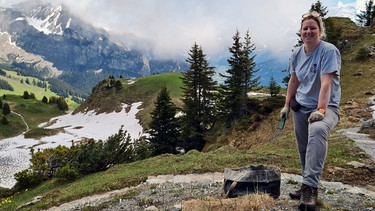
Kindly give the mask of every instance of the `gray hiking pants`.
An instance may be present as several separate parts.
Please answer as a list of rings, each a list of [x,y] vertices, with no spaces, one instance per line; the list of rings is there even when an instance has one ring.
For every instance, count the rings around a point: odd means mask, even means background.
[[[294,128],[296,136],[297,144],[298,149],[302,168],[302,175],[303,179],[302,183],[313,187],[318,188],[319,183],[321,174],[323,169],[327,153],[328,143],[328,135],[331,130],[336,126],[338,122],[340,117],[340,113],[339,108],[333,107],[328,107],[323,120],[314,122],[310,124],[308,122],[308,116],[316,109],[301,107],[297,112],[293,112],[294,124]]]

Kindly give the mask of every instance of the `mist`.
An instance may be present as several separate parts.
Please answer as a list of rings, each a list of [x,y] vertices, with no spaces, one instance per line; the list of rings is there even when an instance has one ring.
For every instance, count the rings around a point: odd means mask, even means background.
[[[141,48],[161,57],[167,57],[186,56],[194,42],[202,46],[204,52],[210,56],[219,55],[227,51],[232,44],[232,37],[238,29],[242,37],[249,31],[252,43],[256,46],[257,52],[271,52],[282,59],[286,59],[298,38],[296,34],[299,29],[301,15],[307,12],[316,1],[308,0],[286,0],[282,1],[246,0],[234,0],[230,1],[224,0],[191,0],[185,1],[169,0],[81,0],[41,0],[44,2],[48,2],[54,5],[63,4],[76,16],[93,25],[107,30],[113,39],[117,40],[131,48]],[[21,2],[20,0],[1,0],[1,6],[7,6]],[[324,6],[332,7],[339,3],[333,1],[321,1]],[[347,4],[351,1],[340,1],[341,4]]]

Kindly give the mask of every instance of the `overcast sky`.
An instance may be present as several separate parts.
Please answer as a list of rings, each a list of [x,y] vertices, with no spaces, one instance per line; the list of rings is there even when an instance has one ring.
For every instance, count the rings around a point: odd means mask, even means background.
[[[232,45],[232,37],[237,29],[243,36],[248,29],[253,42],[259,51],[271,50],[277,54],[286,55],[285,51],[289,53],[297,39],[296,34],[299,28],[301,14],[307,12],[315,1],[309,0],[192,0],[73,0],[49,0],[53,3],[64,2],[73,13],[94,25],[105,29],[118,38],[128,41],[131,47],[131,37],[135,36],[144,40],[143,44],[152,46],[156,53],[169,56],[178,55],[186,55],[195,41],[202,46],[205,53],[209,56],[219,52],[226,51]],[[322,4],[331,12],[338,6],[357,2],[353,0],[321,0]],[[6,6],[20,2],[20,0],[0,0],[0,6]],[[357,0],[359,5],[364,5],[367,0]]]

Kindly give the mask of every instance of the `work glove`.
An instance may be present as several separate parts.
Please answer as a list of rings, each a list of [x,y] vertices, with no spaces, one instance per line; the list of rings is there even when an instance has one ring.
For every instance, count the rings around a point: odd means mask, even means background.
[[[324,118],[325,114],[325,113],[324,109],[323,112],[320,108],[319,110],[317,110],[311,113],[308,119],[308,122],[311,123],[318,121],[320,121]]]
[[[282,110],[280,112],[280,119],[283,119],[284,115],[285,117],[286,118],[287,118],[289,111],[289,106],[284,106]]]

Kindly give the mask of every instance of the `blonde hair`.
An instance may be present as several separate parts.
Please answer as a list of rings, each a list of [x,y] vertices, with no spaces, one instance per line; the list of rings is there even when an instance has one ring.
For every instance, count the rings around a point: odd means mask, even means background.
[[[325,38],[326,36],[324,23],[322,19],[322,18],[318,12],[314,11],[307,13],[303,15],[302,16],[300,32],[302,30],[302,26],[304,21],[307,20],[313,20],[317,23],[321,33],[320,36],[321,38]]]

